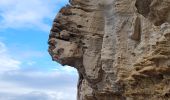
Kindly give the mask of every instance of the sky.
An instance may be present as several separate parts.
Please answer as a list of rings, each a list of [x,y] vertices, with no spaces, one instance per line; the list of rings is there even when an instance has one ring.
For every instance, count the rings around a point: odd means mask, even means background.
[[[52,26],[52,22],[58,11],[61,7],[68,3],[68,0],[0,0],[0,100],[76,100],[76,88],[78,77],[77,73],[75,69],[68,66],[62,66],[57,63],[52,61],[50,56],[47,51],[48,47],[47,41],[51,26]]]

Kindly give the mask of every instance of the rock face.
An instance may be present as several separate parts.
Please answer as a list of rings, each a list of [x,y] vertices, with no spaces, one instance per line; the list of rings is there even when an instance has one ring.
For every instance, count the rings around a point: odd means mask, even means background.
[[[58,62],[63,65],[67,65],[77,68],[79,75],[79,81],[77,86],[78,90],[77,99],[80,100],[170,100],[170,0],[70,0],[70,4],[62,8],[55,18],[49,37],[49,52],[53,60]]]

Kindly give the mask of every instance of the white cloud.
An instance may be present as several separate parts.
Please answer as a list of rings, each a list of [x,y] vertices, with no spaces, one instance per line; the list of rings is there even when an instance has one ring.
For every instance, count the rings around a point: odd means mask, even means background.
[[[14,94],[6,93],[1,93],[0,91],[0,100],[74,100],[76,99],[65,98],[65,95],[58,92],[59,93],[55,92],[56,93],[52,92],[54,93],[48,92],[50,93],[39,91],[34,91],[30,92],[21,94],[17,94],[13,93]]]
[[[6,48],[5,43],[4,45],[1,41],[0,43],[0,53],[4,53],[6,50]]]
[[[8,49],[4,43],[0,42],[0,56],[1,54],[0,61],[0,100],[75,100],[76,98],[76,88],[78,76],[76,73],[76,70],[68,66],[61,66],[57,68],[57,70],[46,71],[38,70],[25,70],[20,67],[21,62],[15,59],[9,54]],[[35,62],[31,62],[31,64],[33,63]]]
[[[41,30],[49,31],[50,27],[45,21],[47,20],[45,19],[53,19],[56,13],[54,9],[55,8],[60,5],[57,4],[67,3],[65,2],[69,0],[0,0],[0,26],[4,28],[23,28],[27,27],[34,28],[32,27],[43,29]]]
[[[65,88],[71,88],[72,86],[74,87],[77,83],[77,76],[79,76],[75,74],[71,74],[63,71],[59,72],[61,71],[49,71],[51,72],[39,70],[40,71],[28,71],[18,70],[16,71],[9,71],[5,73],[1,74],[1,79],[7,82],[11,82],[17,84],[19,84],[21,86],[25,86],[27,87],[40,89],[42,88],[47,89],[51,89],[53,90],[56,86],[57,88],[55,89],[61,90]]]
[[[26,63],[28,64],[27,65],[31,66],[37,63],[34,61],[30,61]]]
[[[74,96],[71,94],[73,91],[70,91],[70,95],[67,95],[67,94],[63,92],[64,93],[58,92],[47,92],[37,91],[34,91],[30,92],[21,94],[17,94],[13,93],[14,94],[6,93],[1,93],[0,91],[0,100],[76,100],[76,97],[72,97]]]
[[[8,71],[11,70],[15,70],[19,69],[19,67],[21,64],[21,62],[13,58],[8,54],[7,49],[4,43],[0,42],[0,56],[1,54],[0,61],[0,72]]]
[[[56,71],[58,72],[48,72],[38,71],[32,72],[26,71],[19,70],[15,71],[11,71],[1,74],[0,75],[0,98],[9,97],[9,99],[4,99],[7,100],[75,100],[76,98],[76,92],[77,76],[72,74],[68,74],[63,72]],[[30,98],[34,98],[35,99],[30,99]]]
[[[76,74],[77,76],[77,70],[75,68],[68,66],[62,66],[59,68],[60,67],[55,67],[53,70],[55,71],[62,72],[70,74]]]

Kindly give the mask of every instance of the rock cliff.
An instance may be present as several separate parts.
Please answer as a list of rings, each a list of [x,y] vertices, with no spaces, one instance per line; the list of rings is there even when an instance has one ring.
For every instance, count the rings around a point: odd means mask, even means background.
[[[53,60],[58,62],[63,65],[67,65],[77,68],[79,75],[77,100],[170,100],[170,0],[69,0],[70,4],[61,9],[54,20],[52,28],[49,37],[49,52]]]

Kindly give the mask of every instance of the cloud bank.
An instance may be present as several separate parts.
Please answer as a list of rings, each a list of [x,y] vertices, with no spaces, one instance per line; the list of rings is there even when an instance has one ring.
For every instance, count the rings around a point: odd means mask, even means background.
[[[15,59],[18,57],[13,57],[6,46],[3,42],[0,41],[0,56],[1,54],[0,61],[0,100],[75,100],[76,98],[76,87],[78,74],[77,76],[75,69],[72,68],[68,66],[52,67],[54,68],[49,71],[50,70],[43,70],[39,69],[33,70],[35,69],[29,70],[25,70],[25,69],[21,67],[22,61]]]

